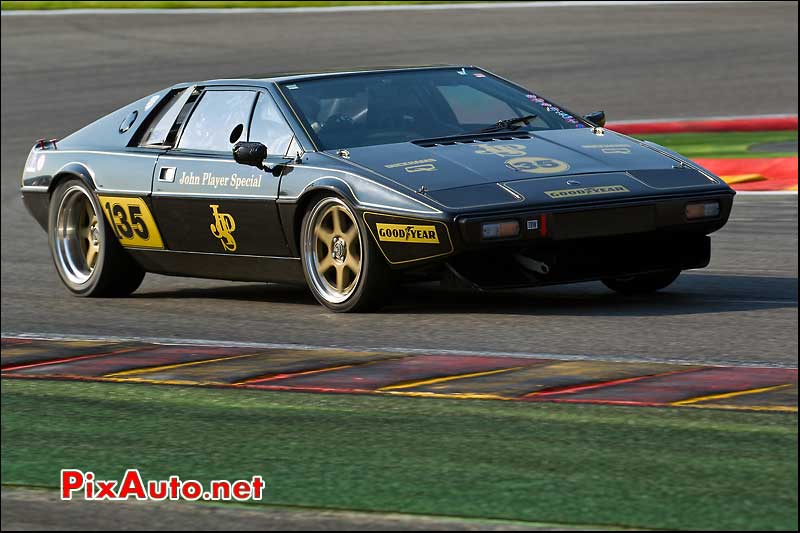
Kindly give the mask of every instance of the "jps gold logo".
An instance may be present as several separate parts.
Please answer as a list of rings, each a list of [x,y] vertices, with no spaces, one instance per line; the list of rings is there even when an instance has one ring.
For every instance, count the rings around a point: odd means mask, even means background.
[[[475,150],[475,154],[480,154],[497,155],[502,157],[521,156],[526,155],[525,146],[517,144],[499,144],[501,145],[486,144]]]
[[[235,252],[237,248],[236,242],[232,234],[236,228],[235,220],[231,214],[217,212],[219,205],[210,205],[214,219],[214,223],[210,225],[210,229],[213,236],[219,239],[224,249],[230,252]]]
[[[388,224],[382,223],[377,223],[378,236],[380,241],[391,242],[400,242],[419,243],[438,244],[439,241],[435,226],[421,225]]]

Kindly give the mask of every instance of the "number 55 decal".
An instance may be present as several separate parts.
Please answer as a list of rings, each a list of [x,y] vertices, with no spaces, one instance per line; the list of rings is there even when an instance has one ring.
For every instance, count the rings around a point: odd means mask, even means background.
[[[163,242],[155,222],[147,205],[142,198],[134,197],[121,197],[99,196],[98,198],[108,221],[113,231],[123,246],[153,248],[164,249]]]

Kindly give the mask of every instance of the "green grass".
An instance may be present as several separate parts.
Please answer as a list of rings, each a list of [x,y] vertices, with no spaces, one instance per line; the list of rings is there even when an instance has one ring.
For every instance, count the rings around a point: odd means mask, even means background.
[[[423,1],[264,1],[14,1],[10,2],[2,1],[2,10],[43,10],[66,9],[147,9],[236,8],[275,8],[298,7],[324,7],[360,5],[409,4],[450,3],[453,2]]]
[[[634,135],[638,138],[650,140],[673,150],[688,158],[757,158],[797,156],[797,151],[780,153],[762,152],[751,152],[747,150],[748,146],[756,144],[792,141],[797,145],[798,139],[798,131],[764,131],[762,132],[737,132],[703,133],[660,134],[648,135]]]
[[[126,468],[139,467],[145,479],[167,478],[171,473],[206,481],[213,478],[238,479],[260,474],[269,482],[264,503],[532,521],[549,523],[615,525],[663,528],[739,529],[797,529],[797,417],[793,415],[684,409],[660,409],[388,397],[331,395],[93,383],[2,381],[2,483],[57,487],[60,468],[92,469],[100,478],[118,479]]]

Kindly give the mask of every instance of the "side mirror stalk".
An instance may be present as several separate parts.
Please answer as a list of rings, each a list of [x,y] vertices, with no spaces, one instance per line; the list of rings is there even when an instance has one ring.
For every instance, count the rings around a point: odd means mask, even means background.
[[[595,111],[584,116],[583,118],[587,121],[599,127],[604,127],[606,123],[606,116],[604,111]]]

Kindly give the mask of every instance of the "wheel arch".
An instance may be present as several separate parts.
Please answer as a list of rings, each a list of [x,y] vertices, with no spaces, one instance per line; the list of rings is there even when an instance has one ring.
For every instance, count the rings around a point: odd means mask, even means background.
[[[359,203],[353,192],[347,184],[339,178],[322,178],[314,182],[301,193],[294,205],[294,212],[290,224],[291,235],[287,235],[287,240],[297,253],[300,254],[300,249],[301,227],[303,219],[310,205],[316,200],[324,196],[337,196],[351,203],[354,207],[358,207]]]
[[[94,179],[94,174],[85,164],[77,162],[72,162],[64,165],[59,170],[55,172],[48,188],[48,195],[51,196],[55,190],[60,184],[69,179],[79,179],[92,191],[97,192]]]
[[[24,185],[22,189],[23,193],[23,199],[28,210],[34,218],[46,232],[49,228],[49,221],[50,205],[55,190],[64,182],[70,180],[77,180],[83,183],[92,193],[96,194],[97,190],[94,184],[93,174],[89,168],[80,163],[73,162],[62,166],[49,177],[49,181],[44,184],[45,190],[32,192],[26,191]]]

